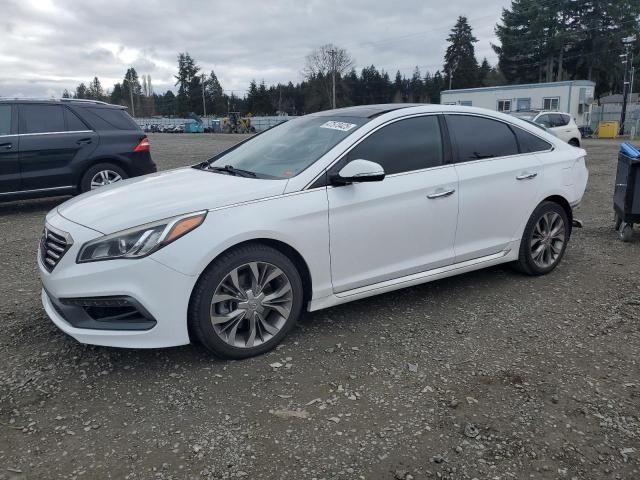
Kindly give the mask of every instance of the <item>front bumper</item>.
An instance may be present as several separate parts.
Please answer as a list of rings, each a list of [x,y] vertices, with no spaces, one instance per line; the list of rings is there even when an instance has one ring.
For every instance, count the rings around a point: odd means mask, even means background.
[[[57,229],[69,233],[75,242],[51,272],[43,266],[39,253],[38,264],[43,285],[42,298],[43,305],[49,317],[61,330],[82,343],[107,346],[131,348],[158,348],[189,344],[187,321],[188,303],[196,278],[178,272],[149,257],[136,260],[117,260],[77,264],[75,260],[79,250],[84,243],[101,235],[97,232],[74,223],[53,212],[47,218],[47,223]],[[87,322],[78,322],[76,318],[65,318],[69,311],[64,305],[64,299],[99,299],[106,297],[129,298],[156,323],[144,329],[131,329],[129,324],[118,330],[113,321],[107,328],[86,328],[100,325]]]

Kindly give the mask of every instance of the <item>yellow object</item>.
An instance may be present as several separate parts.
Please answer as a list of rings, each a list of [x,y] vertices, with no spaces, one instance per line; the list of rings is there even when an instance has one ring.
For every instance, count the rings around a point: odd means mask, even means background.
[[[598,138],[608,138],[610,139],[617,138],[619,129],[619,121],[601,121],[598,125]]]

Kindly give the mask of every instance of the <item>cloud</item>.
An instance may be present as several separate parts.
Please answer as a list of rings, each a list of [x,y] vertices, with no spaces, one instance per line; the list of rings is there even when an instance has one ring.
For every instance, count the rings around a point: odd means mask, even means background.
[[[204,0],[143,2],[117,0],[84,2],[79,0],[3,0],[0,28],[4,38],[0,45],[0,95],[60,95],[63,89],[73,90],[80,81],[88,82],[97,75],[107,89],[121,80],[127,68],[134,66],[140,75],[151,74],[156,92],[173,88],[177,53],[187,51],[196,59],[203,72],[215,71],[225,89],[242,96],[252,78],[269,83],[300,81],[305,57],[315,47],[330,42],[345,48],[354,56],[358,70],[372,64],[394,75],[397,69],[409,77],[417,64],[423,73],[441,69],[448,33],[459,15],[467,15],[479,41],[475,49],[480,62],[485,55],[494,64],[496,60],[490,44],[495,41],[494,28],[503,7],[511,4],[509,0],[438,2],[431,0],[404,0],[400,2],[361,0],[342,2],[335,0],[289,0],[230,2],[213,2]]]

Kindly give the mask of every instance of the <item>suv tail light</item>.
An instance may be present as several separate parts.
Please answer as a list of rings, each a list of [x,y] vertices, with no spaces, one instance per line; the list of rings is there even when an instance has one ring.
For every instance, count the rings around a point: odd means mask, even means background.
[[[139,142],[135,147],[133,151],[136,152],[149,152],[150,150],[150,144],[149,140],[145,135]]]

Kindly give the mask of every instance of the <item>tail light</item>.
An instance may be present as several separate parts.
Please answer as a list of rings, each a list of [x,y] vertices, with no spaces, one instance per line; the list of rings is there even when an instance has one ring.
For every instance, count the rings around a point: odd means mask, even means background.
[[[150,144],[149,140],[145,135],[139,142],[135,147],[133,151],[136,152],[149,152],[150,150]]]

